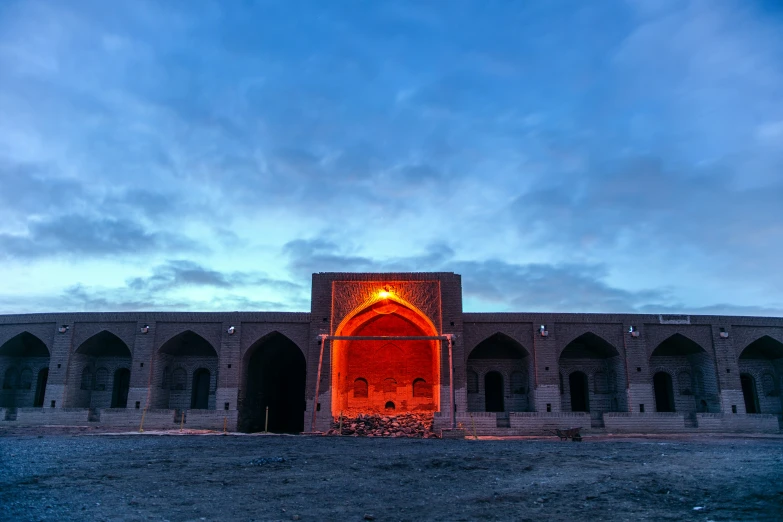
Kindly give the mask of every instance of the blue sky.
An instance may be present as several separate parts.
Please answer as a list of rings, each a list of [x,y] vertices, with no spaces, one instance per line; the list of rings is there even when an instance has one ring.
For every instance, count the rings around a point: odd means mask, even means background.
[[[466,311],[636,312],[783,315],[783,8],[779,3],[730,0],[621,2],[540,1],[213,1],[5,1],[0,11],[0,312],[139,310],[309,310],[310,273],[321,271],[452,271],[462,274]]]

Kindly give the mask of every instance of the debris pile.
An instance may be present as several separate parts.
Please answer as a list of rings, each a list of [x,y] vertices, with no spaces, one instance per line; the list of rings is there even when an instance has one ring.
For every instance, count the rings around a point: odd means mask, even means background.
[[[379,437],[438,438],[432,429],[433,415],[424,413],[405,413],[393,416],[372,414],[361,414],[353,418],[342,418],[342,434],[339,428],[339,419],[334,422],[332,427],[325,435],[335,435]]]

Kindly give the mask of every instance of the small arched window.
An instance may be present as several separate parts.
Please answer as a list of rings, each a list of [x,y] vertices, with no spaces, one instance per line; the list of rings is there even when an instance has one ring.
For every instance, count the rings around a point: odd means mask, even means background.
[[[12,367],[7,369],[4,376],[3,385],[3,389],[14,389],[17,385],[18,375],[18,371],[16,367]]]
[[[766,372],[762,375],[762,386],[763,392],[765,396],[776,396],[779,394],[777,389],[775,383],[774,375],[770,373]]]
[[[600,371],[595,372],[593,379],[594,379],[594,393],[599,394],[604,394],[608,393],[608,382],[606,372],[598,370]]]
[[[527,384],[524,372],[519,371],[515,371],[510,374],[511,390],[513,394],[523,394],[527,393]]]
[[[467,370],[467,393],[478,393],[478,381],[479,383],[478,375],[475,371],[471,370]]]
[[[614,393],[617,389],[617,376],[616,371],[610,370],[607,375],[608,385],[608,389],[609,393]],[[616,411],[616,408],[613,410]]]
[[[93,386],[92,374],[92,370],[90,366],[86,366],[82,371],[80,388],[83,390],[91,390]]]
[[[187,375],[185,370],[181,367],[175,369],[172,374],[171,390],[180,391],[185,390],[186,388]]]
[[[161,384],[161,388],[165,389],[170,387],[171,381],[171,369],[167,366],[166,366],[163,371],[162,381]]]
[[[691,374],[686,371],[680,371],[677,376],[677,382],[680,395],[692,395],[692,381]]]
[[[384,393],[391,393],[396,392],[397,387],[397,383],[395,379],[391,378],[386,378],[383,383],[383,389]]]
[[[698,395],[702,396],[705,394],[704,383],[704,377],[703,373],[701,369],[696,369],[693,375],[693,384],[694,392]]]
[[[19,383],[19,389],[26,390],[30,390],[32,387],[33,374],[31,368],[25,368],[20,372]]]
[[[385,408],[387,410],[394,410],[396,409],[395,404],[393,401],[388,401],[387,403],[386,401]]]
[[[109,385],[109,371],[105,368],[98,368],[95,373],[95,380],[94,391],[104,391],[108,389]]]
[[[431,387],[423,378],[418,378],[413,381],[413,397],[432,397],[432,391]]]
[[[354,382],[354,398],[368,398],[368,384],[366,380],[362,378],[357,378]]]

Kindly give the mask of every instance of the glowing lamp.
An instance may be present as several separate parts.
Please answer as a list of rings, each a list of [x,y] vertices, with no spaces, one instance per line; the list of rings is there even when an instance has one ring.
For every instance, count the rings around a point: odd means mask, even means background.
[[[382,299],[386,299],[390,297],[393,293],[387,289],[389,288],[384,288],[378,292],[378,297]]]
[[[145,325],[141,327],[140,330],[141,333],[146,334],[148,333],[150,328],[149,325]]]

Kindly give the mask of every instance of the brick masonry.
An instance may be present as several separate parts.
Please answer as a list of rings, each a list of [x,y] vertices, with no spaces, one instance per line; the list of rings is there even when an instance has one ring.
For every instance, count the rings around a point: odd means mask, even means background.
[[[457,412],[453,421],[482,434],[534,434],[581,424],[586,430],[614,432],[721,431],[772,432],[783,424],[783,318],[633,314],[506,313],[463,313],[461,276],[453,273],[313,273],[310,313],[259,312],[203,313],[154,312],[17,314],[0,316],[0,423],[135,426],[144,414],[147,427],[177,427],[183,413],[189,428],[236,429],[248,385],[259,377],[249,371],[250,360],[272,338],[286,337],[305,360],[304,431],[311,430],[315,408],[315,430],[326,430],[340,405],[339,370],[332,362],[344,357],[349,367],[372,373],[371,361],[348,348],[352,341],[318,343],[320,334],[332,335],[376,301],[379,290],[389,290],[397,303],[439,334],[454,334],[451,371],[446,341],[431,341],[433,366],[425,376],[433,397],[419,402],[437,407],[436,426],[451,426],[450,407]],[[402,369],[399,390],[386,391],[376,382],[370,384],[371,403],[390,400],[416,408],[411,384],[416,377],[407,366]],[[166,354],[161,347],[182,332],[193,332],[211,347],[213,355]],[[498,333],[511,340],[521,357],[470,357],[477,346]],[[78,349],[102,332],[109,332],[128,349],[124,355],[81,354]],[[502,412],[487,412],[486,376],[494,372],[502,376]],[[208,408],[191,409],[195,371],[209,371]],[[674,412],[657,412],[662,391],[654,386],[657,372],[669,375]],[[39,339],[49,356],[27,356],[14,347],[24,331]],[[127,408],[111,408],[119,369],[128,369]],[[698,347],[687,353],[655,352],[675,335]],[[34,407],[40,371],[48,368],[42,407]],[[592,335],[611,349],[600,353],[582,342]],[[760,356],[747,357],[756,341],[771,346]],[[573,374],[584,374],[587,387],[571,390]],[[570,411],[583,393],[588,412]],[[745,404],[751,404],[758,413],[748,415]],[[321,380],[316,386],[322,349]]]

